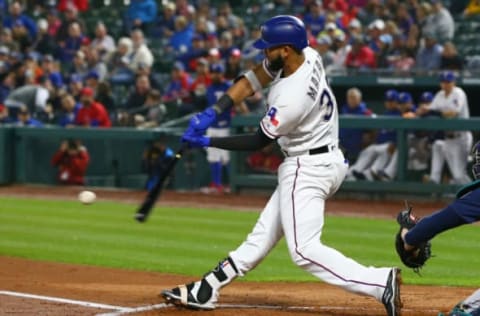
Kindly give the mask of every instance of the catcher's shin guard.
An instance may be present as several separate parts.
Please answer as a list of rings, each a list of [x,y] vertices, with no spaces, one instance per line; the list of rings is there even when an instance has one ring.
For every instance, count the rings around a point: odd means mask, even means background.
[[[160,294],[165,298],[167,302],[179,306],[183,306],[187,308],[194,309],[212,310],[216,307],[216,303],[218,299],[220,289],[231,282],[239,274],[230,256],[224,260],[221,261],[215,269],[205,275],[202,280],[185,285],[181,285],[170,290],[165,290]]]

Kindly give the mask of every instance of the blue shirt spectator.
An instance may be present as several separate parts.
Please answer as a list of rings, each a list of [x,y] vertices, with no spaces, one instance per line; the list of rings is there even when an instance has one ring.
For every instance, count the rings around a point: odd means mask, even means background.
[[[132,0],[127,10],[127,22],[131,29],[136,28],[140,28],[144,29],[145,25],[154,22],[157,14],[157,6],[156,1],[152,0]]]
[[[303,21],[306,27],[311,31],[312,35],[316,37],[324,29],[326,20],[321,3],[317,2],[318,1],[313,1],[309,7],[310,10],[303,16]]]
[[[22,23],[27,29],[31,39],[35,39],[37,34],[37,27],[35,21],[27,15],[23,14],[21,4],[15,0],[10,6],[9,11],[9,15],[6,16],[3,22],[3,26],[6,28],[12,29],[16,22]]]
[[[437,40],[433,34],[428,33],[424,35],[425,42],[424,46],[419,49],[416,56],[416,67],[422,70],[436,70],[440,68],[442,54],[443,50],[442,46],[437,43]]]
[[[184,53],[191,49],[192,44],[192,40],[194,35],[194,28],[192,23],[188,23],[187,19],[183,16],[178,16],[175,20],[175,31],[170,38],[169,45],[176,53]]]
[[[58,118],[58,125],[62,127],[66,127],[75,125],[76,116],[78,112],[81,107],[81,104],[75,100],[71,93],[63,95],[61,100],[62,112]]]

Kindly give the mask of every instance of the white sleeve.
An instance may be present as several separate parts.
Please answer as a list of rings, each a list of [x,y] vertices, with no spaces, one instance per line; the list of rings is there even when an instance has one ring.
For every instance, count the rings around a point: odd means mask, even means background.
[[[269,108],[266,114],[260,122],[260,126],[263,132],[269,137],[273,139],[286,135],[300,123],[303,114],[302,111],[299,111],[300,107],[295,108],[287,106],[273,106]]]
[[[441,111],[440,104],[440,93],[438,92],[434,97],[434,98],[429,106],[428,104],[428,109],[431,110]]]
[[[43,88],[38,88],[36,93],[35,100],[35,105],[37,109],[45,109],[47,100],[48,100],[49,96],[49,92],[47,89]]]

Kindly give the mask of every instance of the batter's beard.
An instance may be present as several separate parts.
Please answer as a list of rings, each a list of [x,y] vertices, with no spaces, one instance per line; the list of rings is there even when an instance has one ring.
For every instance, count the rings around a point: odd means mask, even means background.
[[[280,56],[277,56],[276,58],[269,62],[269,69],[273,71],[274,72],[276,72],[282,69],[283,69],[285,63],[284,59]]]

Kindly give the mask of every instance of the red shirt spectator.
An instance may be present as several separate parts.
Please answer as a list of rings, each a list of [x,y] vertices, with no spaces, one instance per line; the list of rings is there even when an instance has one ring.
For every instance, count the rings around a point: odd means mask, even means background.
[[[58,181],[63,184],[74,185],[85,185],[85,180],[84,178],[90,158],[88,153],[85,147],[80,145],[78,142],[71,140],[69,141],[64,141],[61,145],[59,150],[53,155],[51,162],[53,166],[58,167]]]
[[[376,68],[376,59],[375,54],[373,50],[363,43],[363,39],[359,36],[352,36],[352,49],[348,54],[346,58],[345,64],[347,68],[367,69]]]
[[[88,87],[86,87],[81,90],[80,95],[82,106],[79,110],[76,117],[75,124],[83,126],[102,127],[111,127],[111,122],[108,113],[105,108],[101,103],[94,101],[93,95],[94,93],[92,89]]]
[[[78,11],[83,12],[87,11],[89,6],[88,1],[89,0],[59,0],[57,3],[57,9],[62,12],[67,10],[71,6],[75,7]]]
[[[258,151],[251,153],[247,158],[247,163],[250,168],[255,171],[265,173],[276,173],[279,167],[282,162],[282,158],[277,155],[273,152],[273,146],[267,146],[262,149]]]

